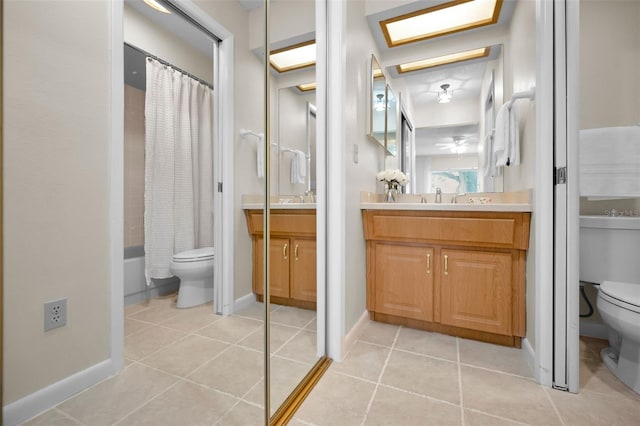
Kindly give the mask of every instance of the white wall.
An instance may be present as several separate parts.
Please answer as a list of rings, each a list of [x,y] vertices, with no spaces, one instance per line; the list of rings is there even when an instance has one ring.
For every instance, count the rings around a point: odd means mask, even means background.
[[[4,1],[3,31],[4,103],[3,191],[4,305],[3,404],[9,404],[73,374],[93,366],[109,357],[109,222],[110,66],[110,4],[106,2],[67,1],[63,2],[42,2]],[[43,302],[67,297],[67,326],[44,333],[43,328]]]
[[[365,1],[349,1],[347,5],[346,66],[345,121],[346,125],[345,152],[346,181],[345,186],[346,223],[345,296],[345,334],[353,327],[366,308],[366,254],[360,207],[360,191],[380,192],[375,176],[384,166],[385,155],[382,146],[367,139],[370,83],[370,64],[372,52],[380,59],[365,17]],[[358,163],[353,162],[354,144],[358,146]]]
[[[479,102],[478,98],[471,98],[469,99],[455,99],[448,103],[442,104],[429,105],[421,108],[414,108],[415,124],[416,128],[427,127],[438,127],[459,124],[465,124],[478,123],[480,119],[480,110],[478,106]]]
[[[184,42],[167,29],[160,27],[139,12],[129,6],[125,2],[123,20],[123,37],[125,42],[142,49],[207,82],[213,82],[213,58]]]

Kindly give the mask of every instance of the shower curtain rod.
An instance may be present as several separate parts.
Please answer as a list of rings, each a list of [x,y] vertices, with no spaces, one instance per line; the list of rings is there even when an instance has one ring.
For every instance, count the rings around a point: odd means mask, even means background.
[[[150,58],[154,59],[164,65],[168,66],[177,71],[185,75],[186,75],[213,90],[213,85],[206,81],[184,70],[183,70],[167,61],[160,58],[138,47],[125,42],[124,44],[129,47],[133,49]]]

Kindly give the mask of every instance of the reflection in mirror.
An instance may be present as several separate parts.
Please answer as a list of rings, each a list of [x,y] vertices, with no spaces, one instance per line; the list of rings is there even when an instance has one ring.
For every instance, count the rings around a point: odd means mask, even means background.
[[[376,57],[372,54],[371,61],[371,92],[370,104],[371,108],[370,113],[370,121],[369,136],[375,141],[385,147],[385,131],[386,109],[386,86],[385,77],[381,67]]]
[[[415,122],[415,145],[413,150],[401,147],[403,151],[413,151],[413,161],[403,161],[403,170],[407,172],[406,165],[414,164],[411,192],[417,193],[435,192],[437,186],[444,192],[482,192],[501,191],[503,186],[500,170],[484,170],[487,161],[484,157],[487,140],[492,137],[497,106],[502,105],[503,81],[503,45],[494,45],[489,47],[445,55],[441,58],[458,58],[453,62],[443,63],[432,58],[428,61],[420,61],[410,64],[398,64],[386,68],[388,75],[396,81],[402,82],[409,96]],[[437,65],[429,65],[430,61]]]
[[[392,89],[389,85],[386,85],[386,112],[385,135],[385,147],[389,155],[396,156],[397,152],[397,141],[398,137],[397,133],[398,109],[398,103],[395,95]]]

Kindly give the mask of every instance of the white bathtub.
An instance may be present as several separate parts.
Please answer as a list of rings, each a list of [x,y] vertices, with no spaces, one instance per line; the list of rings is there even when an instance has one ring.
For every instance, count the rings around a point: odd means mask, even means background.
[[[168,294],[177,291],[179,286],[179,279],[175,277],[164,279],[152,279],[152,285],[147,289],[144,273],[145,261],[144,254],[144,250],[142,246],[126,247],[124,253],[124,299],[125,305],[140,303],[146,299]]]

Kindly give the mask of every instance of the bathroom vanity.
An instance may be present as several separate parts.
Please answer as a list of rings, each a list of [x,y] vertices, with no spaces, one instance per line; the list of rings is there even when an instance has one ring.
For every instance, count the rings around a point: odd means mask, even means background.
[[[283,204],[272,207],[270,211],[270,225],[271,235],[269,248],[270,270],[270,299],[272,303],[294,306],[316,310],[316,216],[315,205],[307,204]],[[264,247],[263,224],[264,215],[262,208],[246,208],[252,206],[245,206],[245,214],[248,230],[252,240],[253,291],[258,301],[263,301],[264,292],[263,287],[263,255]]]
[[[367,261],[367,308],[372,320],[396,324],[509,346],[520,347],[521,338],[525,336],[525,260],[529,242],[530,204],[495,204],[477,205],[471,204],[361,203]]]

